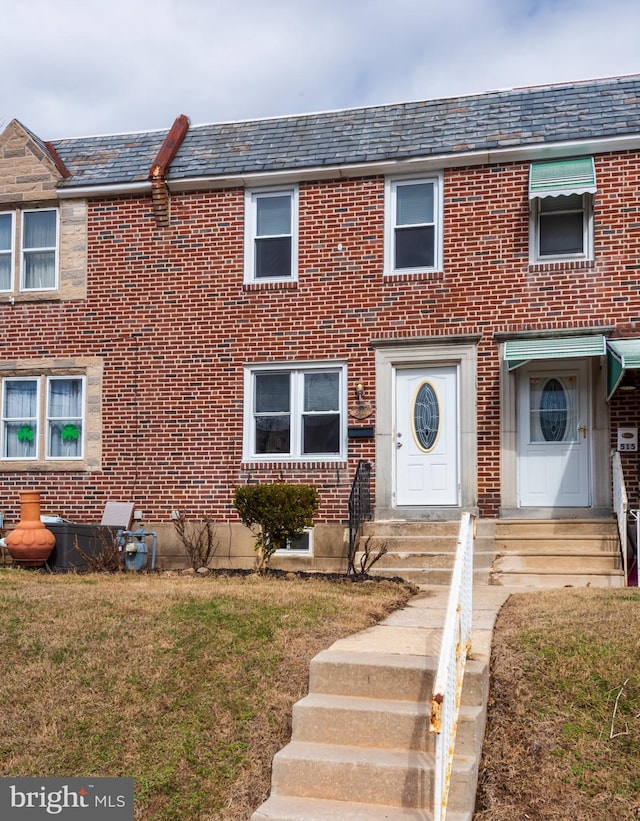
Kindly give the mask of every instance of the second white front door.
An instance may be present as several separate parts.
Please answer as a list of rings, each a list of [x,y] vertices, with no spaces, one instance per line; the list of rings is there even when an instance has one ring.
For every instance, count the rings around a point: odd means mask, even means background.
[[[396,374],[396,430],[393,445],[395,449],[395,472],[396,506],[451,506],[459,504],[458,451],[458,378],[456,365],[413,369],[397,369]]]
[[[551,365],[547,362],[523,367],[519,376],[518,397],[518,470],[519,502],[522,507],[585,507],[590,505],[590,442],[591,430],[588,409],[588,372],[585,362]]]

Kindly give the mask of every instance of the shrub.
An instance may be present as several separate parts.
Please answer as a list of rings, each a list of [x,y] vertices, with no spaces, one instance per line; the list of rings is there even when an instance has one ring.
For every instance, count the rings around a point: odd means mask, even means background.
[[[253,529],[256,525],[261,529],[256,537],[257,564],[256,569],[261,573],[267,569],[271,556],[277,549],[286,547],[287,541],[300,538],[305,528],[312,525],[314,515],[317,510],[319,502],[317,488],[305,485],[295,485],[280,483],[249,485],[236,489],[234,501],[243,525]]]
[[[216,534],[216,524],[211,518],[206,518],[201,522],[195,522],[189,521],[184,513],[179,512],[177,518],[173,520],[174,529],[189,561],[191,567],[195,570],[208,567],[215,555],[219,546]]]

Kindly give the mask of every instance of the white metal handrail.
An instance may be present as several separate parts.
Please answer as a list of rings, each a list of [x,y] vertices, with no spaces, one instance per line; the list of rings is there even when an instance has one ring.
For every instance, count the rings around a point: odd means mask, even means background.
[[[461,520],[438,666],[431,702],[430,732],[435,733],[434,796],[434,821],[445,821],[452,767],[453,755],[466,658],[471,647],[472,625],[473,555],[475,531],[475,515],[464,513]]]
[[[621,461],[620,452],[614,451],[612,459],[613,499],[614,505],[614,509],[617,520],[621,548],[625,587],[628,583],[628,555],[627,551],[628,545],[627,519],[628,517],[628,500]]]

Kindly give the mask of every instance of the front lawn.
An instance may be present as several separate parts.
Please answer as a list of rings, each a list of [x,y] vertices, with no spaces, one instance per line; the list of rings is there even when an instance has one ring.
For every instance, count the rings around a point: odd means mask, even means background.
[[[148,821],[246,820],[269,793],[271,758],[290,738],[291,705],[307,693],[309,659],[338,638],[370,625],[404,603],[412,594],[407,586],[393,582],[357,583],[322,579],[217,576],[199,577],[115,574],[53,575],[8,568],[0,572],[0,653],[3,661],[0,682],[0,776],[127,776],[135,779],[136,818]]]
[[[498,617],[493,639],[491,684],[488,715],[475,821],[514,821],[519,819],[570,821],[629,821],[640,818],[640,670],[640,591],[636,588],[618,589],[567,589],[524,593],[511,596]]]

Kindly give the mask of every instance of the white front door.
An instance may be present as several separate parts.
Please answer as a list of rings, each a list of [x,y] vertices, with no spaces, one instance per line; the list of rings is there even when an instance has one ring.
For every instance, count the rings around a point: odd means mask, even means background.
[[[396,374],[396,429],[393,445],[395,453],[396,506],[449,506],[459,504],[458,455],[458,382],[456,365],[415,369],[397,369]]]
[[[518,396],[518,478],[519,504],[523,507],[585,507],[590,505],[590,422],[588,414],[588,371],[585,363],[562,363],[551,365],[547,362],[522,367],[519,377]]]

